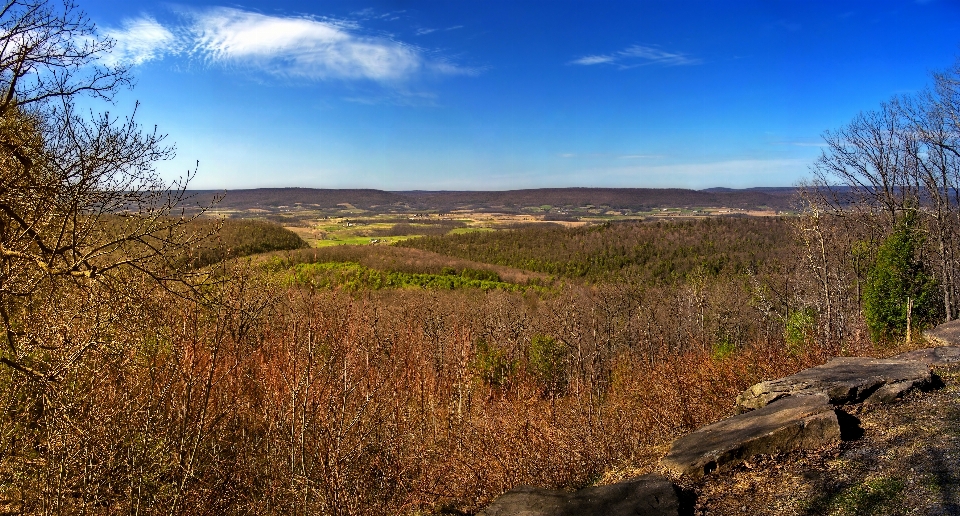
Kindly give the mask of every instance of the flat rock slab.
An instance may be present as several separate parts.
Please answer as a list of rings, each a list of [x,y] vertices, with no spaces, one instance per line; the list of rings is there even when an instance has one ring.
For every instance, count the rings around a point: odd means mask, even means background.
[[[935,384],[934,377],[928,365],[920,361],[893,359],[877,359],[857,357],[838,357],[820,366],[813,367],[784,378],[759,383],[749,388],[738,396],[736,405],[745,410],[757,409],[784,397],[802,394],[826,394],[834,405],[865,402],[870,403],[887,402],[898,397],[915,388],[924,388]]]
[[[942,345],[949,346],[955,346],[960,345],[960,320],[955,320],[940,325],[930,330],[925,331],[923,335],[930,340]]]
[[[573,493],[525,486],[516,488],[502,495],[490,505],[480,512],[477,516],[633,516],[639,515],[662,516],[675,516],[679,514],[680,507],[676,489],[668,479],[660,475],[648,474],[629,481],[604,486],[588,487]]]
[[[669,451],[660,464],[673,473],[698,478],[713,471],[738,464],[758,454],[775,454],[793,450],[818,448],[841,438],[841,431],[836,412],[825,394],[793,396],[770,404],[760,409],[735,416],[702,428],[674,441]]]
[[[960,362],[960,346],[944,346],[921,349],[903,353],[895,356],[894,359],[919,361],[929,366],[943,366]]]

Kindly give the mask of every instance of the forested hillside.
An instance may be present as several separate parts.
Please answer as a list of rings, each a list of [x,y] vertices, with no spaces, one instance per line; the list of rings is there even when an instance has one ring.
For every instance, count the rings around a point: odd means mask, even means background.
[[[629,281],[652,285],[676,282],[694,273],[712,276],[736,276],[779,267],[796,257],[796,242],[789,219],[767,218],[719,218],[688,222],[616,223],[572,229],[555,226],[530,226],[495,232],[482,232],[418,238],[401,242],[396,245],[432,251],[441,254],[594,282],[605,281]]]

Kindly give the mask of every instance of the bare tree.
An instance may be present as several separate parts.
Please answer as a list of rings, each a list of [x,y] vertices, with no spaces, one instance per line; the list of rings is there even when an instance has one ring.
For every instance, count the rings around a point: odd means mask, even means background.
[[[131,84],[127,68],[103,65],[102,59],[115,45],[110,39],[99,36],[95,27],[70,0],[59,4],[42,0],[8,0],[0,10],[0,209],[0,318],[3,346],[0,362],[38,379],[55,380],[79,355],[104,342],[103,331],[90,331],[83,340],[60,339],[55,342],[38,330],[37,317],[59,303],[59,315],[73,321],[73,327],[107,328],[118,312],[105,309],[137,294],[130,289],[130,274],[138,273],[166,284],[182,280],[173,252],[191,241],[183,228],[185,190],[190,174],[168,186],[153,169],[156,162],[173,157],[174,150],[156,130],[144,131],[132,115],[121,119],[106,112],[82,117],[73,106],[78,96],[87,95],[109,100],[121,87]]]
[[[917,206],[919,194],[915,179],[910,172],[912,156],[906,147],[910,142],[905,137],[908,133],[908,125],[896,103],[884,103],[880,110],[860,113],[848,124],[838,130],[825,132],[823,136],[826,147],[813,166],[814,179],[813,190],[819,198],[816,202],[836,215],[844,215],[852,211],[862,215],[873,224],[873,217],[881,216],[886,224],[893,224],[905,206]]]
[[[945,313],[947,320],[951,320],[956,307],[955,278],[956,260],[954,250],[957,244],[958,217],[960,213],[960,155],[958,151],[958,136],[951,123],[951,107],[946,97],[940,94],[938,87],[933,90],[927,90],[918,96],[898,98],[898,107],[910,124],[907,137],[912,144],[906,146],[914,166],[911,170],[922,190],[924,198],[923,213],[934,241],[932,250],[937,259]],[[936,76],[937,84],[944,79]]]
[[[7,0],[0,9],[0,88],[2,94],[0,101],[0,116],[18,107],[43,104],[53,99],[71,98],[79,94],[88,94],[109,100],[119,88],[131,84],[129,70],[123,66],[104,66],[100,59],[114,48],[114,41],[97,35],[95,26],[73,1],[67,0],[58,3],[46,0]]]
[[[960,63],[951,70],[935,74],[933,87],[916,95],[897,97],[883,104],[879,110],[862,113],[841,129],[824,133],[826,148],[813,166],[814,180],[804,191],[803,196],[814,217],[845,218],[859,226],[857,239],[865,239],[869,248],[875,249],[906,212],[920,215],[927,242],[927,260],[936,271],[942,292],[943,311],[949,321],[958,311],[957,262],[956,249],[960,235],[960,114]],[[841,254],[850,254],[850,248],[830,251]],[[859,280],[858,273],[850,276]]]

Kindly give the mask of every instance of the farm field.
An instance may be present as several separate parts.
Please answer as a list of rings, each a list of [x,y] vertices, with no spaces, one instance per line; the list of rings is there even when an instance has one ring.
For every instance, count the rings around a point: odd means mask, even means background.
[[[351,206],[319,211],[306,208],[281,205],[273,209],[256,208],[238,209],[221,209],[215,206],[208,212],[211,217],[270,220],[294,232],[312,247],[322,247],[336,245],[389,245],[412,237],[429,235],[458,234],[514,228],[524,225],[546,225],[573,228],[605,223],[669,220],[694,220],[707,218],[736,216],[767,217],[785,216],[790,213],[775,210],[728,208],[661,208],[636,212],[588,207],[577,210],[556,210],[549,206],[525,208],[519,213],[506,213],[477,209],[461,209],[443,213],[436,209],[412,213],[392,213],[386,214],[357,209]]]
[[[392,244],[415,236],[446,234],[463,234],[475,232],[491,231],[520,224],[551,224],[575,227],[589,224],[589,221],[546,222],[534,216],[527,215],[458,213],[444,216],[427,214],[409,218],[405,221],[397,222],[397,217],[392,215],[375,215],[367,217],[353,217],[345,216],[320,219],[301,218],[296,225],[283,226],[296,233],[313,247],[322,247],[334,245],[345,245]],[[241,217],[253,215],[244,213],[233,215]]]

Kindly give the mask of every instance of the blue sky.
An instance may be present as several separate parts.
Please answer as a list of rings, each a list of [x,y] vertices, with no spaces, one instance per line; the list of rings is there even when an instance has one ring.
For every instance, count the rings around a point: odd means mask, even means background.
[[[170,179],[200,163],[193,188],[285,187],[480,190],[550,187],[712,187],[789,186],[804,178],[820,150],[820,135],[894,95],[912,93],[928,85],[930,72],[951,66],[960,54],[960,5],[952,1],[564,1],[560,0],[462,1],[257,1],[244,3],[81,0],[81,6],[104,33],[118,40],[117,50],[108,59],[134,65],[137,87],[118,96],[113,111],[127,114],[139,100],[138,120],[163,132],[177,145],[177,158],[158,167]]]

